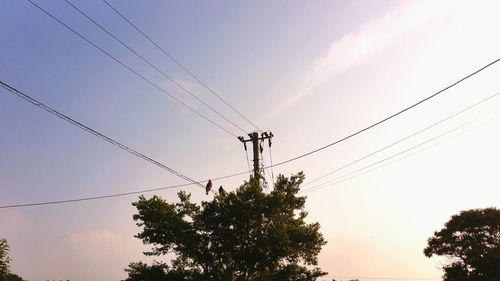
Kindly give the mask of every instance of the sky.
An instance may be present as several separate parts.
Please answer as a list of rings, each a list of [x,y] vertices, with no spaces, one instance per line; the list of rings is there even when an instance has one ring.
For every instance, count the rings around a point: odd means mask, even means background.
[[[109,1],[119,10],[240,112],[262,129],[273,131],[272,161],[278,163],[322,147],[382,119],[430,95],[500,57],[498,1],[360,1]],[[500,156],[500,97],[496,96],[401,142],[397,142],[500,91],[500,65],[495,64],[469,79],[397,117],[341,143],[273,169],[274,174],[290,175],[303,170],[307,178],[301,194],[307,196],[308,221],[319,222],[327,243],[319,256],[319,266],[330,274],[325,279],[370,278],[388,279],[439,278],[445,260],[422,255],[427,239],[453,215],[462,210],[500,205],[500,193],[497,167]],[[234,136],[208,122],[147,83],[64,28],[27,1],[4,0],[0,2],[0,80],[95,129],[155,159],[193,179],[202,181],[248,170],[244,147]],[[186,181],[123,151],[0,89],[0,206],[112,194],[182,184]],[[140,230],[133,221],[135,195],[109,199],[33,207],[0,209],[0,236],[9,240],[12,271],[31,281],[41,280],[106,281],[126,278],[125,268],[131,261],[152,261],[141,253],[149,248],[133,237]],[[63,1],[34,1],[75,30],[173,95],[238,136],[256,130],[194,80],[124,22],[100,0],[71,1],[178,82],[244,129],[243,133],[200,104],[91,23]],[[213,182],[234,191],[249,176],[243,175]],[[197,202],[210,199],[200,187],[185,187]],[[174,203],[179,188],[154,193]],[[272,164],[267,147],[264,152],[264,164]],[[395,142],[391,147],[369,157],[363,157]],[[336,170],[332,174],[310,184],[306,183]]]

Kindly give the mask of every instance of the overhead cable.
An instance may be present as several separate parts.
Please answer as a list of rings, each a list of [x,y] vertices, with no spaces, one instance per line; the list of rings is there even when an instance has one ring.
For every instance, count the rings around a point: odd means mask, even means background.
[[[364,128],[357,131],[340,139],[326,145],[303,154],[281,162],[277,163],[273,165],[274,167],[282,165],[299,159],[305,157],[323,150],[332,146],[336,145],[349,139],[373,128],[407,111],[408,111],[448,90],[453,87],[493,65],[499,62],[500,58],[499,58],[478,69],[462,78],[427,97],[397,112]]]
[[[0,85],[9,92],[40,108],[57,117],[109,143],[116,146],[121,149],[129,153],[161,168],[171,173],[180,178],[204,188],[204,186],[198,182],[167,166],[162,163],[147,156],[138,151],[111,138],[81,123],[43,103],[32,97],[24,93],[2,81],[0,81]]]
[[[272,149],[270,145],[269,147],[270,163],[271,171],[272,181],[273,187],[274,189],[275,179],[273,166],[272,153]]]
[[[101,52],[115,61],[155,88],[167,95],[174,100],[190,110],[199,116],[236,138],[238,136],[227,129],[217,123],[204,115],[194,108],[190,106],[167,91],[162,88],[157,84],[152,81],[139,73],[106,51],[84,36],[80,33],[63,22],[56,17],[52,14],[31,0],[26,0],[41,11],[73,33]]]
[[[328,176],[336,173],[361,161],[383,151],[400,143],[410,138],[422,133],[459,115],[480,105],[500,95],[500,92],[499,92],[477,102],[471,105],[466,107],[461,110],[438,121],[433,123],[430,125],[424,128],[409,135],[394,142],[377,150],[340,167],[333,170],[302,185],[304,187],[312,183],[324,178]]]
[[[96,196],[90,197],[83,197],[79,198],[51,201],[38,202],[28,203],[15,204],[5,205],[0,205],[0,209],[2,209],[28,207],[38,206],[51,205],[67,203],[72,203],[84,201],[88,201],[108,198],[121,197],[129,195],[140,194],[150,192],[163,190],[193,185],[190,183],[186,184],[183,184],[164,187],[151,189],[146,189],[138,191],[126,192],[122,193],[118,193],[107,195]]]
[[[118,197],[122,197],[130,195],[146,193],[188,186],[195,184],[199,185],[204,184],[208,181],[206,180],[202,180],[195,183],[189,183],[150,189],[143,189],[134,191],[104,195],[99,195],[95,196],[72,198],[73,199],[56,200],[39,202],[25,203],[14,204],[4,205],[0,205],[0,209],[15,208],[36,206],[51,205],[67,203],[72,203],[84,201],[90,201],[111,198]],[[228,175],[210,179],[213,181],[229,178],[246,174],[251,174],[251,172],[248,171],[244,172]]]
[[[451,130],[431,139],[403,151],[364,167],[345,175],[334,181],[316,185],[300,191],[300,193],[307,193],[328,187],[362,175],[385,166],[404,159],[415,154],[428,149],[449,139],[449,138],[425,148],[404,156],[380,166],[376,166],[377,165],[416,148],[440,137],[450,133],[478,119],[477,118]],[[68,203],[94,200],[132,195],[180,187],[192,185],[194,183],[186,183],[188,184],[183,184],[151,189],[146,189],[128,192],[107,195],[103,195],[62,200],[28,203],[4,205],[0,206],[0,209],[5,208],[11,208],[35,206]],[[497,93],[450,116],[437,122],[426,128],[424,130],[443,122],[492,98],[499,94]],[[211,179],[215,181],[242,175],[251,172],[248,171],[244,172],[238,173]],[[200,185],[206,183],[206,179],[205,181],[196,181]],[[366,156],[355,161],[357,162],[368,157]],[[2,84],[1,86],[10,90],[8,87]],[[479,126],[492,120],[489,120],[477,126]],[[376,167],[369,170],[365,170],[374,166]],[[369,154],[373,155],[374,153]]]
[[[0,209],[19,208],[24,207],[28,207],[49,205],[53,205],[67,203],[74,203],[84,201],[90,201],[111,198],[128,196],[129,195],[140,194],[164,190],[193,185],[193,183],[188,183],[184,184],[173,185],[164,187],[149,189],[143,189],[129,192],[117,193],[105,195],[101,195],[85,197],[81,197],[69,199],[37,202],[27,203],[10,204],[6,205],[0,205]],[[238,173],[226,176],[211,179],[214,181],[250,173],[248,172]],[[203,184],[207,182],[207,179],[202,181],[198,181],[197,184]]]
[[[26,207],[70,203],[102,199],[138,194],[186,186],[192,185],[192,183],[186,183],[188,184],[183,184],[164,187],[151,189],[145,189],[136,191],[89,197],[85,197],[55,201],[51,201],[28,203],[5,205],[0,205],[0,209]],[[465,132],[462,132],[451,137],[412,153],[379,166],[377,166],[369,170],[366,169],[403,153],[404,152],[388,157],[370,165],[357,170],[355,172],[342,176],[339,180],[332,183],[328,183],[328,186],[324,186],[325,184],[318,185],[302,191],[298,192],[303,194],[319,190],[348,180],[362,175],[399,161],[418,153],[431,148],[441,143],[459,135]],[[379,278],[372,277],[370,278],[363,278],[366,279],[437,279],[435,278]],[[248,173],[249,172],[245,172],[217,178],[213,179],[216,180],[232,177]],[[497,118],[497,117],[488,120],[475,127],[478,127]],[[441,136],[451,132],[449,131],[441,135]],[[472,122],[468,122],[462,126],[464,126]],[[200,184],[207,181],[199,181]],[[347,278],[345,277],[337,277],[340,278]]]
[[[435,146],[443,142],[459,135],[467,131],[461,132],[448,138],[417,151],[403,156],[395,160],[379,166],[375,166],[387,161],[419,147],[431,142],[444,136],[452,133],[484,117],[484,115],[479,117],[458,126],[439,135],[417,144],[397,153],[380,160],[344,175],[333,181],[317,185],[300,191],[303,194],[322,189],[338,184],[357,177],[373,171],[388,165],[399,161]],[[469,130],[474,129],[498,118],[498,115],[483,122],[476,126],[469,129]],[[375,168],[368,169],[372,167]]]
[[[216,110],[185,87],[167,74],[158,67],[145,58],[144,56],[140,54],[125,43],[115,35],[108,30],[92,18],[82,10],[68,0],[64,0],[65,2],[82,15],[102,30],[107,34],[118,42],[138,57],[143,61],[152,67],[158,72],[185,92],[197,100],[212,111],[238,129],[244,133],[246,133],[246,131],[222,114]]]
[[[258,130],[262,132],[262,130],[239,111],[235,108],[219,95],[210,87],[205,83],[197,76],[182,64],[174,57],[163,48],[155,41],[120,12],[112,5],[106,0],[101,0],[108,6],[118,15],[123,19],[138,32],[151,43],[156,47],[165,55],[178,66],[207,89],[210,92],[235,112]]]

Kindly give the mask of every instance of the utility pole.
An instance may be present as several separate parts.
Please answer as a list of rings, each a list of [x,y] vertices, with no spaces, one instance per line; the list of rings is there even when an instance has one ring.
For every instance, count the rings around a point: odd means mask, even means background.
[[[249,139],[245,139],[241,136],[237,138],[244,144],[245,151],[247,151],[247,147],[246,142],[252,142],[253,152],[253,176],[257,181],[260,188],[260,179],[263,178],[260,172],[260,163],[259,152],[262,153],[263,147],[259,145],[259,141],[263,141],[267,139],[269,143],[269,148],[272,144],[271,140],[274,135],[270,132],[262,132],[259,137],[259,132],[255,132],[248,134]]]
[[[259,173],[260,168],[259,161],[259,146],[258,142],[259,140],[259,136],[258,132],[252,132],[254,133],[248,135],[250,136],[252,142],[253,148],[253,158],[254,176],[258,181],[260,177],[260,171]]]

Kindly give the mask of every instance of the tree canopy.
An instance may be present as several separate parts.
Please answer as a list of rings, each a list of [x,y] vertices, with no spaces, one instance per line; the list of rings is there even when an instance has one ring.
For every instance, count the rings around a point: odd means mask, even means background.
[[[135,236],[153,247],[146,255],[162,256],[171,253],[175,253],[175,257],[169,264],[157,262],[150,266],[141,262],[129,264],[127,281],[146,280],[217,280],[253,281],[294,280],[311,281],[326,274],[317,267],[317,256],[325,242],[318,223],[306,223],[305,198],[296,195],[304,178],[303,172],[288,178],[279,175],[273,191],[265,194],[253,178],[232,192],[216,194],[212,201],[205,201],[198,204],[191,202],[190,195],[182,191],[178,193],[179,203],[169,203],[157,196],[147,199],[142,196],[133,204],[139,212],[132,217],[143,230]]]
[[[11,260],[9,256],[9,246],[7,240],[3,238],[0,238],[0,281],[24,281],[21,277],[15,274],[10,272],[10,262]]]
[[[433,237],[429,238],[428,245],[424,250],[424,254],[428,257],[435,255],[440,255],[449,258],[449,264],[443,268],[445,272],[444,277],[444,281],[487,281],[500,280],[500,210],[495,208],[487,208],[485,209],[475,209],[464,211],[457,215],[452,216],[443,229],[435,232]]]
[[[17,275],[13,273],[9,273],[7,277],[7,281],[25,281],[24,279]]]
[[[9,267],[10,259],[8,254],[9,248],[9,246],[6,239],[1,238],[0,241],[0,281],[7,281],[7,277],[9,272]]]

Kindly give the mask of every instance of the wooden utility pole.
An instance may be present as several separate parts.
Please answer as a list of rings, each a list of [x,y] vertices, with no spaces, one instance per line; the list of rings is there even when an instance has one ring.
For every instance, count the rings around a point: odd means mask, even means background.
[[[237,138],[244,144],[245,151],[247,151],[246,141],[247,142],[252,142],[253,152],[253,170],[254,178],[258,180],[257,181],[260,187],[260,180],[262,177],[260,171],[260,166],[259,149],[264,149],[261,147],[259,147],[259,141],[262,141],[268,139],[269,143],[269,146],[271,146],[271,140],[274,135],[270,131],[268,132],[262,132],[259,137],[259,132],[254,132],[247,135],[251,138],[247,139],[243,139],[245,138],[241,136]]]
[[[248,135],[250,136],[253,146],[253,160],[254,176],[258,181],[260,178],[260,174],[259,169],[260,171],[259,159],[260,161],[259,154],[259,136],[258,132],[253,132],[253,133]]]

